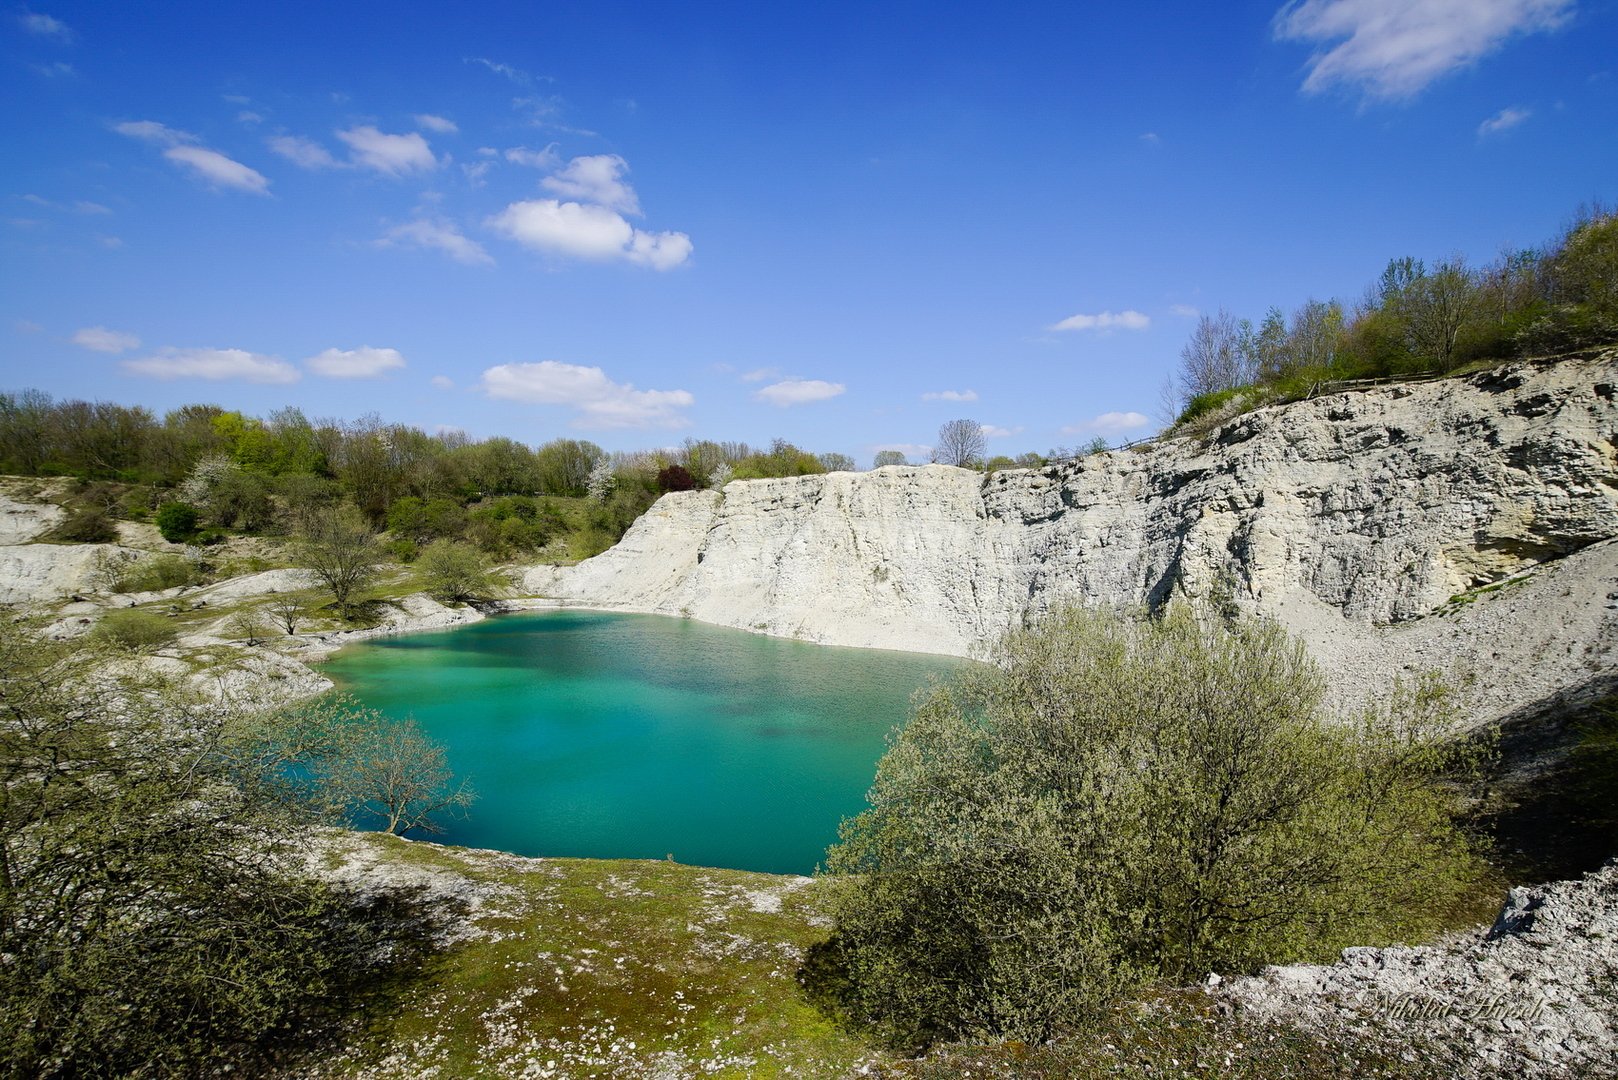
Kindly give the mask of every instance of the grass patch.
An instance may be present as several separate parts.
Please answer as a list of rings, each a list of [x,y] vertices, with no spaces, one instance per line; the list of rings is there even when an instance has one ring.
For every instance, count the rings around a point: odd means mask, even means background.
[[[718,1077],[841,1076],[871,1057],[862,1043],[804,1001],[794,978],[803,950],[826,935],[811,886],[798,879],[650,861],[535,860],[421,844],[369,833],[357,842],[383,846],[386,859],[465,876],[492,897],[472,916],[478,935],[442,956],[431,977],[400,997],[390,1015],[377,1017],[322,1069],[322,1075],[420,1076],[437,1067],[437,1075],[636,1076],[699,1074]]]

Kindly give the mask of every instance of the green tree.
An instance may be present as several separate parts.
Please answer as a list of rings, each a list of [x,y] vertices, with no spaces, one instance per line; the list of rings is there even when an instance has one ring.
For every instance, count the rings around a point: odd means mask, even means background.
[[[435,541],[422,550],[416,562],[416,573],[424,591],[437,599],[451,601],[489,598],[504,591],[504,582],[490,567],[483,554],[468,544],[445,539]]]
[[[907,465],[908,461],[904,453],[897,450],[880,450],[875,455],[873,462],[873,468],[880,468],[892,465]]]
[[[333,504],[321,508],[309,518],[294,547],[294,557],[298,565],[313,572],[331,593],[345,621],[350,618],[353,603],[359,593],[375,579],[382,555],[377,533],[357,510],[346,504]]]
[[[868,811],[847,823],[830,855],[837,931],[825,954],[848,978],[844,1004],[907,1046],[958,1036],[1039,1040],[1147,980],[1182,981],[1208,972],[1328,956],[1345,945],[1414,939],[1432,931],[1473,881],[1479,864],[1452,819],[1456,798],[1437,781],[1458,759],[1436,734],[1448,718],[1441,689],[1432,683],[1399,690],[1387,704],[1337,724],[1321,710],[1322,681],[1300,646],[1268,622],[1204,620],[1185,608],[1151,621],[1066,609],[1001,642],[993,665],[967,672],[924,698],[879,765]]]

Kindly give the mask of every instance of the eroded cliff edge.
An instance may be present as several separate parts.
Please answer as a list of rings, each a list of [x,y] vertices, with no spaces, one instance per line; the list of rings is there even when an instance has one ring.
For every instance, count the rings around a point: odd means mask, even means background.
[[[1204,437],[1175,438],[1040,469],[978,473],[936,465],[732,483],[722,491],[665,495],[610,551],[573,568],[534,567],[525,576],[526,591],[577,603],[669,614],[824,643],[971,655],[985,641],[1060,602],[1157,606],[1177,594],[1203,596],[1227,588],[1236,604],[1277,618],[1308,641],[1344,703],[1375,693],[1399,672],[1438,666],[1472,682],[1467,694],[1475,720],[1497,717],[1555,694],[1600,684],[1618,665],[1618,349],[1591,359],[1509,366],[1466,378],[1340,393],[1243,415]]]

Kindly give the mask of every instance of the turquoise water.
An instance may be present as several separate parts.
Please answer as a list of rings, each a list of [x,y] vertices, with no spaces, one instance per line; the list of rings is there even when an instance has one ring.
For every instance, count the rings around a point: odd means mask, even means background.
[[[410,716],[447,749],[452,769],[472,782],[479,796],[465,820],[447,820],[443,842],[545,856],[674,858],[681,863],[773,872],[810,872],[836,837],[838,821],[861,810],[888,732],[905,719],[911,693],[961,663],[950,658],[808,645],[668,617],[568,611],[503,616],[454,630],[372,641],[345,649],[323,668],[342,690],[394,717]]]

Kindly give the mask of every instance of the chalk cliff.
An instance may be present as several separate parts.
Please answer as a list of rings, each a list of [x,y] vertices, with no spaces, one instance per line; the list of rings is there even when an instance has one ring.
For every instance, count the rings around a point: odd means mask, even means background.
[[[1511,366],[1466,378],[1341,393],[1239,416],[1204,437],[1175,438],[1040,469],[978,473],[936,465],[731,483],[721,491],[665,495],[610,551],[572,568],[536,567],[524,576],[528,592],[583,604],[671,614],[817,642],[970,655],[989,639],[1060,602],[1155,606],[1178,594],[1202,597],[1226,588],[1241,605],[1276,617],[1307,639],[1345,701],[1363,698],[1401,670],[1438,665],[1475,678],[1470,698],[1483,715],[1495,715],[1618,669],[1618,557],[1618,443],[1618,349],[1593,359]]]

